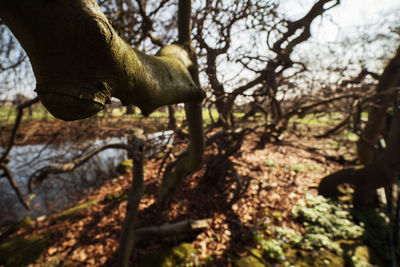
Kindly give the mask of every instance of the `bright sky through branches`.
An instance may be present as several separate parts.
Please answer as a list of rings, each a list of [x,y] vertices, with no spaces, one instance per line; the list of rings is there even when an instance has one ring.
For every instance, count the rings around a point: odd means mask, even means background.
[[[395,15],[400,24],[400,0],[342,0],[340,5],[330,10],[321,18],[316,19],[313,25],[313,35],[317,34],[320,41],[326,41],[333,42],[338,40],[341,34],[351,34],[351,32],[356,30],[356,28],[381,22],[391,18],[395,20]],[[296,19],[304,15],[309,9],[315,1],[311,0],[281,0],[281,6],[282,10],[286,15],[292,19]]]

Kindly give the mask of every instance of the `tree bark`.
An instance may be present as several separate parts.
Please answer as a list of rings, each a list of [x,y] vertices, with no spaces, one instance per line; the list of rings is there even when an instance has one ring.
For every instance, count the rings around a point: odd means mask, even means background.
[[[371,108],[368,113],[368,121],[358,142],[357,143],[357,153],[361,164],[366,165],[372,162],[376,156],[376,152],[374,148],[378,141],[379,137],[384,132],[386,121],[386,115],[388,107],[393,103],[393,89],[397,82],[397,86],[400,86],[400,46],[395,55],[385,68],[379,80],[376,90],[377,95],[382,95],[378,105]]]
[[[175,131],[177,127],[177,123],[175,115],[175,106],[173,105],[168,105],[168,117],[169,119],[168,124],[168,128]]]
[[[376,194],[376,189],[382,187],[391,186],[395,181],[394,177],[396,172],[400,171],[400,111],[399,107],[395,107],[394,116],[390,129],[387,146],[377,158],[373,162],[362,168],[352,168],[339,171],[322,179],[318,188],[319,193],[327,197],[335,197],[339,193],[337,189],[338,185],[345,183],[348,183],[354,186],[355,191],[353,200],[356,205],[365,206],[373,204]]]
[[[165,46],[156,56],[148,56],[132,48],[119,37],[95,1],[91,0],[50,1],[46,0],[31,1],[27,0],[2,0],[0,4],[0,17],[13,33],[27,53],[31,62],[37,82],[36,91],[44,106],[56,117],[66,120],[74,120],[91,116],[100,111],[112,96],[119,98],[124,105],[133,104],[139,107],[143,114],[147,115],[160,106],[183,102],[200,102],[205,96],[204,92],[193,81],[187,69],[192,63],[185,49],[178,45]]]
[[[198,231],[206,229],[209,225],[209,219],[203,219],[201,220],[186,220],[171,224],[166,224],[159,226],[153,226],[145,227],[137,229],[134,233],[134,242],[136,243],[142,240],[147,240],[151,238],[159,238],[167,236],[174,235],[181,233],[189,232]]]
[[[133,105],[129,104],[130,105],[127,105],[126,109],[126,113],[124,114],[131,115],[135,113],[134,110],[135,110]]]
[[[145,147],[145,138],[142,132],[137,132],[132,136],[132,140],[130,140],[131,151],[128,153],[128,157],[133,159],[133,179],[130,192],[129,193],[127,210],[126,215],[121,233],[120,242],[119,252],[118,257],[118,266],[125,267],[130,266],[129,261],[130,256],[134,247],[134,234],[137,215],[139,204],[143,194],[145,186],[144,183],[143,170]]]
[[[190,143],[186,153],[176,161],[167,166],[163,178],[162,184],[159,193],[159,199],[158,199],[160,206],[165,206],[167,197],[177,189],[185,177],[198,169],[203,161],[204,153],[204,137],[202,111],[202,107],[200,103],[185,103],[185,112],[188,123]],[[179,38],[178,43],[185,47],[189,54],[192,64],[189,69],[191,76],[197,86],[200,86],[197,59],[191,41],[190,32],[191,34],[191,0],[179,0],[178,19],[178,26]]]

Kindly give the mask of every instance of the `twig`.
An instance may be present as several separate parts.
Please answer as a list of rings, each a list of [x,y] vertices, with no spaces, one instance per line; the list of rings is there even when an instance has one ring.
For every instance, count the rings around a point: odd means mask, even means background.
[[[350,118],[352,114],[351,114],[348,116],[341,122],[337,125],[330,129],[324,133],[320,135],[314,136],[317,138],[326,138],[332,134],[333,134],[338,131],[342,128],[346,126],[350,120]]]
[[[29,204],[24,198],[15,181],[9,168],[7,164],[3,163],[0,163],[0,168],[4,171],[3,176],[7,177],[7,178],[21,203],[22,203],[27,210],[30,210],[30,206]]]
[[[6,150],[5,150],[0,158],[0,162],[4,162],[4,161],[8,156],[14,144],[17,131],[19,127],[23,114],[23,110],[27,107],[31,106],[39,101],[38,97],[35,98],[27,101],[17,106],[17,110],[18,110],[17,114],[9,141]]]
[[[91,158],[100,152],[107,149],[122,149],[129,150],[129,146],[125,144],[120,143],[108,144],[97,148],[93,150],[87,154],[75,159],[71,162],[60,165],[56,165],[52,164],[48,166],[42,168],[33,173],[30,177],[28,183],[28,189],[30,193],[32,190],[31,184],[33,180],[38,181],[36,182],[41,182],[47,178],[51,174],[63,173],[71,171],[80,166],[86,162]]]

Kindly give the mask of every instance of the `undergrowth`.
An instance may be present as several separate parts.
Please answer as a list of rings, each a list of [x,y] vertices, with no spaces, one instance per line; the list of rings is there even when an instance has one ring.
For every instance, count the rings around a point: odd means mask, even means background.
[[[257,219],[253,229],[253,239],[265,262],[277,264],[283,266],[380,266],[386,266],[391,261],[388,239],[389,228],[388,221],[385,215],[377,209],[355,209],[352,204],[330,200],[323,197],[310,194],[306,194],[305,199],[300,201],[293,207],[291,214],[301,225],[304,231],[300,232],[286,227],[279,227],[279,219],[275,215]]]

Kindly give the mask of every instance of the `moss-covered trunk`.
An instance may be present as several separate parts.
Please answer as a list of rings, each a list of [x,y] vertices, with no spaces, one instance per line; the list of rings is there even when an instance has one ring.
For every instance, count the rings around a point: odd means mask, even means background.
[[[0,5],[0,17],[17,38],[27,53],[31,62],[37,82],[36,91],[45,107],[56,117],[66,120],[81,119],[92,115],[103,109],[105,103],[109,101],[111,96],[119,98],[124,105],[133,104],[139,107],[144,114],[148,114],[158,107],[164,105],[183,102],[200,102],[205,94],[193,81],[187,69],[191,64],[189,56],[185,49],[177,45],[166,46],[160,52],[158,56],[148,56],[132,48],[118,36],[97,4],[94,0],[80,0],[58,1],[39,0],[35,1],[25,0],[1,0]]]

